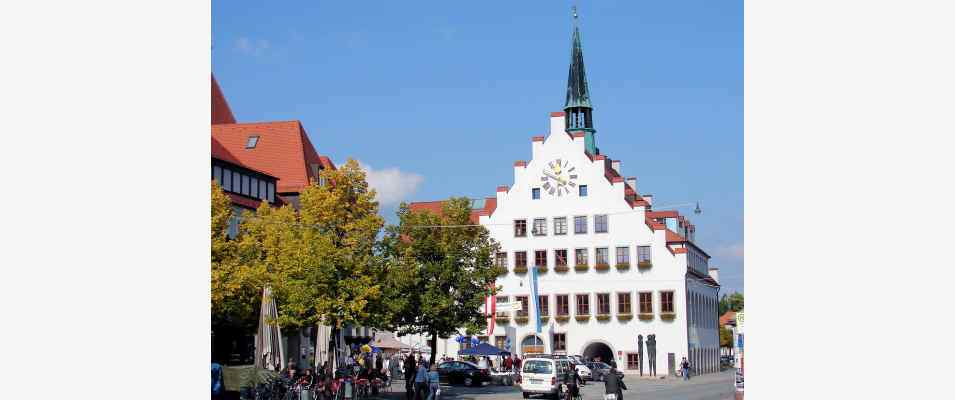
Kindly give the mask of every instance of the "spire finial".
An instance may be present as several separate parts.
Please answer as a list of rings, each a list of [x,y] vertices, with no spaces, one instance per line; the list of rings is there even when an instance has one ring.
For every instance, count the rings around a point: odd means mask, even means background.
[[[575,21],[575,23],[578,17],[576,6],[577,5],[573,5],[572,8],[572,15]]]

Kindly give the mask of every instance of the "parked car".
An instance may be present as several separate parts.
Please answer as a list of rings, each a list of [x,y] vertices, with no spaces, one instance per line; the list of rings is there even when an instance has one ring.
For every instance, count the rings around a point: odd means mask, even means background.
[[[535,394],[542,394],[553,397],[556,399],[563,399],[563,391],[562,386],[565,380],[566,372],[571,365],[570,359],[565,357],[555,357],[543,355],[545,356],[535,356],[526,358],[523,362],[521,373],[517,378],[521,388],[523,396],[526,399]]]
[[[592,379],[598,381],[603,381],[606,375],[610,373],[610,366],[603,362],[590,362],[586,364],[592,372]],[[617,370],[617,375],[622,378],[624,375],[621,371]]]
[[[722,357],[721,355],[721,366],[730,367],[731,367],[735,364],[734,356],[727,355],[723,355]]]
[[[574,366],[576,369],[578,374],[583,381],[593,380],[593,375],[592,371],[588,366],[583,363],[576,363],[575,361]]]
[[[451,384],[461,383],[467,386],[479,386],[486,382],[490,382],[491,379],[489,369],[482,369],[473,363],[461,361],[450,361],[439,364],[438,369],[439,376],[441,381]]]

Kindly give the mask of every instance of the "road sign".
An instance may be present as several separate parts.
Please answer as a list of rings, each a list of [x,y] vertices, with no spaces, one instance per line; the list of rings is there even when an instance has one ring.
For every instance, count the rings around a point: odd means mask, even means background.
[[[743,331],[744,319],[744,314],[742,311],[738,312],[737,312],[735,317],[736,319],[736,328],[738,333],[742,333]]]

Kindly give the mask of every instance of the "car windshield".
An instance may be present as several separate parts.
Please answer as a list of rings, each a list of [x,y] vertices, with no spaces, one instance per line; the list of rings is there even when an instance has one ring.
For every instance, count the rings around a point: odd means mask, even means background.
[[[553,372],[552,362],[549,361],[541,360],[531,360],[524,363],[523,372],[527,373],[544,374],[549,374]]]
[[[469,362],[460,362],[461,365],[461,369],[478,369],[478,366],[473,363]]]

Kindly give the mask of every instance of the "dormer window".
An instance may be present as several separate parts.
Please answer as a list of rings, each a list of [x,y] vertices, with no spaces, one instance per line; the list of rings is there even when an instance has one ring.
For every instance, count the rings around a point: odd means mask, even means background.
[[[247,141],[246,148],[247,149],[254,149],[256,146],[259,139],[259,138],[258,134],[254,136],[250,136]]]

